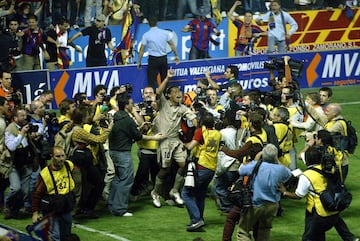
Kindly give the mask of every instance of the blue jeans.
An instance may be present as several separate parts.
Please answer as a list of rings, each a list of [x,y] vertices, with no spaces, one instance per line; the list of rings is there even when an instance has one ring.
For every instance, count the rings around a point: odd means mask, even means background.
[[[284,40],[278,40],[274,37],[272,36],[268,36],[268,48],[267,53],[271,53],[270,54],[275,52],[275,45],[277,45],[278,49],[278,53],[286,53],[286,41]]]
[[[199,7],[201,6],[197,6],[197,1],[193,0],[178,0],[177,11],[177,18],[179,19],[183,19],[186,7],[187,4],[192,14],[196,16],[199,15]],[[203,6],[204,11],[206,14],[210,13],[211,9],[210,1],[209,0],[205,0],[204,2],[203,0]]]
[[[116,151],[110,151],[110,156],[113,161],[115,170],[115,176],[112,183],[108,200],[109,207],[110,211],[113,215],[120,216],[124,214],[128,211],[128,203],[130,191],[133,184],[134,178],[134,168],[132,156],[130,151],[122,151],[124,152]]]
[[[17,169],[13,168],[9,176],[10,189],[9,193],[6,197],[5,201],[5,205],[14,211],[18,211],[24,203],[11,203],[12,197],[13,197],[18,194],[19,191],[21,191],[23,195],[23,200],[29,200],[30,196],[30,179],[32,172],[32,167],[25,167]]]
[[[229,188],[235,180],[239,177],[238,172],[234,171],[227,171],[220,176],[215,178],[215,189],[216,195],[219,199],[220,203],[220,209],[223,211],[228,212],[232,209],[233,205],[233,203],[228,199],[229,193],[228,188]]]
[[[206,195],[209,183],[210,183],[214,175],[214,171],[205,168],[198,170],[198,175],[197,184],[195,188],[188,187],[184,187],[182,191],[182,197],[185,203],[188,213],[193,224],[198,222],[203,219],[204,208]]]
[[[55,215],[54,219],[53,228],[49,230],[49,234],[51,238],[51,240],[55,241],[59,241],[64,240],[65,237],[71,234],[72,221],[72,217],[71,212],[67,212],[69,213],[57,214]]]
[[[206,51],[200,50],[194,47],[191,47],[191,49],[189,53],[189,60],[201,59],[210,58],[208,51]]]

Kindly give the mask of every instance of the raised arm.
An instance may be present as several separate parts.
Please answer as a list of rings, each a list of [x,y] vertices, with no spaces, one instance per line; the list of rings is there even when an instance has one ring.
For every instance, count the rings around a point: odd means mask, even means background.
[[[237,7],[243,4],[242,3],[241,1],[235,1],[233,5],[227,14],[228,19],[231,19],[229,20],[233,21],[235,20],[235,16],[234,18],[233,14],[236,8]]]

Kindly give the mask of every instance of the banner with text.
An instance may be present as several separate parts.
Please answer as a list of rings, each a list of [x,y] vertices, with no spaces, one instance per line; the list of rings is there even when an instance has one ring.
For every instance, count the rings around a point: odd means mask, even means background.
[[[305,52],[313,50],[318,51],[338,49],[360,48],[360,8],[353,8],[353,18],[349,19],[346,15],[345,10],[336,9],[328,10],[296,11],[290,13],[299,25],[298,30],[291,38],[290,52]],[[222,22],[216,27],[221,33],[221,35],[212,37],[221,44],[217,46],[210,43],[209,53],[212,58],[221,58],[234,56],[234,47],[237,31],[233,24],[225,17]],[[190,33],[181,32],[181,30],[190,20],[173,21],[159,22],[158,26],[171,32],[173,37],[172,38],[177,48],[179,54],[180,60],[187,60],[191,45]],[[78,53],[70,46],[69,53],[74,64],[70,68],[78,68],[85,67],[85,61],[88,44],[88,36],[78,38],[74,41],[84,52]],[[131,63],[136,63],[138,58],[138,52],[142,35],[149,30],[148,24],[139,24],[137,28],[135,36],[133,56],[129,61]],[[121,41],[121,25],[113,25],[109,27],[112,33],[114,47]],[[257,54],[266,52],[267,44],[267,37],[262,37],[255,44],[255,51]],[[172,61],[174,56],[169,46],[168,48],[168,54],[169,61]],[[147,63],[148,52],[145,52],[142,62]],[[76,31],[71,29],[69,36],[75,35]],[[106,56],[111,55],[110,50],[106,48]],[[254,18],[261,18],[261,16],[254,16]],[[267,26],[262,26],[265,31]]]
[[[103,84],[108,87],[108,93],[115,86],[119,86],[128,83],[132,84],[134,91],[132,96],[135,102],[141,101],[141,90],[147,85],[146,70],[147,66],[145,64],[140,71],[134,65],[123,66],[81,69],[62,71],[54,71],[50,72],[50,88],[54,91],[56,104],[66,98],[73,98],[76,93],[83,92],[92,99],[94,85]],[[180,86],[182,91],[187,92],[195,88],[197,80],[204,77],[207,70],[211,71],[211,76],[216,82],[221,84],[227,82],[224,78],[224,73],[228,65],[236,65],[239,69],[239,81],[245,90],[257,88],[264,90],[269,90],[269,70],[264,68],[264,63],[269,61],[269,55],[253,55],[255,56],[219,59],[211,59],[195,61],[183,61],[179,65],[169,64],[175,70],[175,76],[170,80],[170,85],[176,85]],[[300,53],[295,53],[289,54],[292,59],[296,60],[300,60],[304,62],[304,68],[302,72],[302,77],[296,78],[302,88],[306,88],[327,86],[360,84],[360,60],[359,51],[347,50]],[[271,55],[272,58],[280,59],[283,55]],[[31,87],[35,89],[38,84],[34,81],[35,87]]]

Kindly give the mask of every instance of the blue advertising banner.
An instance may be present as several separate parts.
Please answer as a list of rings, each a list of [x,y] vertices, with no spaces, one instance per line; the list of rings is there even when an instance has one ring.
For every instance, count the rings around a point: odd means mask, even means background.
[[[226,82],[223,75],[228,65],[236,65],[239,69],[239,81],[245,90],[258,88],[262,90],[269,90],[269,70],[264,68],[264,63],[270,61],[269,57],[280,59],[283,55],[253,55],[255,56],[219,59],[210,59],[195,61],[184,61],[177,65],[173,64],[168,65],[174,69],[175,73],[175,77],[170,81],[170,85],[179,85],[184,93],[195,89],[197,80],[204,77],[207,70],[211,71],[211,77],[219,84]],[[108,88],[108,93],[113,87],[128,83],[132,84],[134,91],[132,95],[135,102],[141,101],[141,91],[147,84],[146,70],[147,66],[145,64],[140,71],[134,65],[123,66],[96,68],[77,69],[64,71],[56,71],[50,72],[50,88],[54,91],[56,104],[66,98],[72,98],[77,92],[85,92],[91,99],[93,94],[92,91],[95,85],[100,84],[105,84]],[[360,58],[358,50],[340,50],[338,51],[332,51],[300,53],[289,54],[291,59],[303,61],[304,67],[301,78],[295,78],[300,84],[301,88],[306,88],[326,86],[360,84]]]
[[[50,87],[48,83],[48,71],[44,70],[40,70],[42,71],[23,72],[15,73],[12,74],[12,83],[13,87],[21,92],[23,96],[23,103],[25,104],[29,104],[33,100],[38,99],[41,94],[44,90],[46,90],[50,89]]]

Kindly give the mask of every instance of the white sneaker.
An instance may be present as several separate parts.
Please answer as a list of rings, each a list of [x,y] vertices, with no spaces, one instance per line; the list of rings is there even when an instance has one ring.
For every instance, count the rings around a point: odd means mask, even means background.
[[[160,196],[154,191],[156,190],[152,190],[151,192],[151,196],[153,200],[153,203],[154,207],[159,208],[161,207]]]
[[[182,205],[184,204],[184,202],[180,195],[180,193],[178,192],[173,191],[173,188],[169,193],[170,197],[174,198],[174,200],[177,204]]]
[[[123,214],[122,217],[131,217],[134,215],[131,213],[127,212]]]

